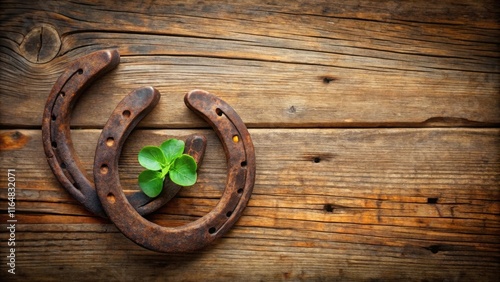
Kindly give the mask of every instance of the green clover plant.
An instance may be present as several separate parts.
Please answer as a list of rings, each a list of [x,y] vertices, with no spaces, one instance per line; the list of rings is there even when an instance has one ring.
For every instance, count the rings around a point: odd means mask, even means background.
[[[184,140],[170,139],[161,144],[159,147],[153,146],[146,146],[139,151],[138,159],[139,163],[146,169],[139,175],[138,179],[139,185],[144,193],[151,198],[158,196],[162,191],[165,178],[168,174],[171,180],[176,184],[182,186],[190,186],[196,183],[197,177],[197,165],[193,157],[187,154],[183,154],[185,146]]]

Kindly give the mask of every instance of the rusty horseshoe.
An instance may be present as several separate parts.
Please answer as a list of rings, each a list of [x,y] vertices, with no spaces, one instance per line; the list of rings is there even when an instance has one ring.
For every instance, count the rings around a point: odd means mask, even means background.
[[[101,133],[96,150],[96,156],[94,166],[94,178],[98,196],[107,214],[121,232],[135,243],[149,249],[162,252],[182,252],[195,250],[204,247],[227,232],[239,218],[251,195],[255,180],[256,163],[254,147],[249,133],[245,125],[233,108],[217,97],[202,90],[194,90],[187,94],[184,99],[187,106],[210,124],[217,134],[223,146],[226,155],[227,171],[226,187],[219,201],[212,211],[200,218],[185,225],[173,228],[160,226],[147,220],[138,214],[127,200],[121,186],[118,171],[118,162],[122,147],[125,141],[127,128],[122,126],[115,127],[123,118],[129,118],[122,115],[114,115],[108,120]],[[117,107],[117,112],[127,112],[131,118],[134,114],[125,104]],[[105,141],[111,138],[115,141],[110,147]]]
[[[43,115],[42,126],[42,135],[44,150],[50,167],[57,179],[70,194],[88,210],[102,217],[106,216],[93,183],[87,175],[74,149],[70,131],[70,125],[71,111],[79,97],[90,84],[99,77],[113,69],[120,63],[119,53],[115,50],[104,50],[92,53],[77,60],[70,64],[54,85],[48,98]],[[124,121],[124,126],[133,129],[138,122],[153,109],[158,102],[160,95],[153,87],[146,87],[137,89],[124,98],[119,105],[125,105],[136,115]],[[171,199],[180,188],[180,187],[172,183],[156,198],[152,199],[141,192],[136,192],[126,196],[136,211],[142,215],[148,214],[158,209]],[[192,135],[186,138],[186,152],[194,157],[197,163],[201,162],[206,146],[206,138],[202,136]],[[127,114],[120,111],[120,115]],[[114,141],[109,139],[108,144]]]

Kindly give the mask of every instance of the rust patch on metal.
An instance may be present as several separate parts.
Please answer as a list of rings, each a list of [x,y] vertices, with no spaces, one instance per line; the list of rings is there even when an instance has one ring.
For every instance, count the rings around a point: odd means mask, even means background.
[[[24,134],[19,131],[6,131],[8,132],[4,132],[0,133],[0,150],[15,150],[23,148],[29,141],[32,138]]]

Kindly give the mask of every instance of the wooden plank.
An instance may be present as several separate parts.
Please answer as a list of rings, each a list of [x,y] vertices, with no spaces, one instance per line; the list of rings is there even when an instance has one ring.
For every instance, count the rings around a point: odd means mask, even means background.
[[[500,124],[500,91],[499,60],[500,25],[497,19],[499,7],[496,1],[408,1],[395,3],[391,1],[306,1],[295,1],[286,5],[263,1],[222,2],[172,1],[139,5],[133,3],[53,2],[40,2],[3,1],[1,14],[0,59],[2,66],[0,74],[0,125],[23,128],[40,126],[44,104],[51,87],[68,62],[94,50],[116,47],[124,57],[118,69],[95,83],[75,108],[73,126],[87,128],[101,128],[117,102],[136,87],[150,85],[157,87],[164,96],[159,106],[140,126],[163,128],[194,128],[206,125],[184,107],[182,97],[189,90],[201,88],[217,94],[232,105],[250,127],[333,127],[416,126],[488,126]]]
[[[499,20],[500,7],[495,0],[473,1],[301,1],[282,3],[271,1],[175,1],[132,2],[58,1],[2,1],[0,15],[0,137],[0,166],[3,176],[8,169],[16,168],[16,277],[0,266],[0,280],[98,280],[249,281],[301,280],[310,281],[383,281],[400,280],[496,281],[500,275],[500,123]],[[154,85],[164,94],[159,106],[141,124],[128,141],[121,157],[120,177],[127,192],[136,189],[136,178],[141,169],[136,160],[137,151],[146,144],[158,144],[168,137],[200,132],[208,135],[209,145],[197,185],[182,190],[174,200],[148,219],[165,226],[178,226],[199,218],[215,206],[223,190],[226,175],[223,151],[212,130],[204,130],[207,124],[184,108],[182,94],[197,87],[211,91],[231,104],[249,127],[256,147],[258,170],[254,192],[247,208],[235,227],[218,242],[200,251],[186,254],[159,254],[142,249],[128,240],[109,221],[91,216],[58,185],[44,158],[39,127],[46,96],[68,62],[92,51],[111,47],[118,48],[123,58],[119,67],[91,87],[75,107],[72,124],[76,149],[90,175],[99,130],[118,101],[137,86]],[[6,237],[1,237],[0,257],[8,256]],[[6,230],[7,212],[0,208],[0,228]],[[6,189],[0,189],[0,205],[6,207],[8,195]],[[0,187],[7,187],[6,178],[1,176]],[[379,126],[400,128],[371,129],[361,128]],[[408,128],[444,126],[449,128]]]
[[[69,276],[101,279],[127,280],[139,277],[144,279],[201,280],[420,280],[474,280],[495,281],[499,274],[500,230],[500,131],[496,129],[254,129],[250,130],[256,149],[258,169],[255,188],[248,206],[234,228],[220,240],[199,252],[168,255],[143,250],[124,237],[108,221],[93,217],[72,200],[55,181],[44,158],[39,130],[2,130],[2,136],[14,136],[24,144],[16,148],[1,146],[0,171],[16,168],[17,261],[18,279],[61,279]],[[120,160],[121,180],[125,188],[134,189],[136,177],[141,170],[135,158],[140,147],[147,144],[157,144],[168,137],[200,132],[208,136],[207,154],[199,172],[199,182],[193,187],[183,189],[176,198],[158,213],[147,218],[165,226],[179,226],[202,216],[215,205],[224,187],[225,169],[223,151],[214,133],[208,130],[136,130],[127,142]],[[73,130],[75,145],[85,167],[90,171],[99,130]],[[6,192],[4,188],[0,192],[0,205],[6,206]],[[0,214],[1,228],[5,228],[6,214]],[[1,247],[0,256],[7,256],[7,247]],[[2,176],[0,185],[6,188],[6,180]]]

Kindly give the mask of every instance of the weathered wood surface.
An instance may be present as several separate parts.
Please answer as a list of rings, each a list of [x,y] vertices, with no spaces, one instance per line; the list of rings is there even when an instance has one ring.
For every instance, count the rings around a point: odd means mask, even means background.
[[[500,5],[495,1],[295,1],[288,3],[268,1],[145,1],[134,3],[43,1],[1,1],[0,6],[0,186],[7,187],[6,171],[16,168],[16,220],[16,276],[6,273],[7,236],[0,237],[0,281],[59,280],[70,277],[79,280],[226,280],[383,281],[394,280],[436,281],[495,281],[500,275],[500,60]],[[92,51],[111,47],[117,48],[123,57],[118,68],[94,83],[75,107],[72,123],[75,146],[90,175],[98,132],[119,100],[136,87],[152,84],[163,94],[160,104],[140,125],[127,142],[120,163],[122,185],[136,190],[136,178],[141,169],[135,158],[141,146],[161,142],[167,137],[200,132],[208,136],[209,144],[196,186],[184,189],[167,205],[149,219],[166,226],[178,226],[202,216],[216,204],[226,181],[223,149],[212,131],[183,105],[182,97],[189,89],[202,88],[220,96],[234,107],[250,129],[256,150],[257,164],[256,184],[249,205],[235,227],[218,242],[198,252],[166,255],[144,250],[126,239],[110,222],[92,216],[74,201],[56,181],[45,160],[41,142],[41,116],[49,90],[68,62]],[[0,189],[0,228],[6,229],[7,190]]]
[[[186,255],[163,255],[144,250],[134,245],[106,221],[93,217],[66,194],[56,182],[45,162],[39,130],[22,130],[17,133],[29,140],[23,148],[6,152],[0,164],[3,171],[16,166],[19,189],[17,201],[19,228],[18,267],[20,276],[34,277],[37,272],[61,278],[72,272],[88,275],[88,269],[94,269],[97,278],[121,278],[133,275],[193,280],[214,279],[225,277],[242,279],[248,275],[251,280],[342,278],[358,279],[363,278],[397,279],[426,277],[469,280],[478,277],[493,278],[498,274],[499,230],[498,214],[500,210],[498,185],[500,177],[500,131],[496,129],[283,129],[271,132],[266,129],[252,129],[251,133],[254,140],[259,166],[253,195],[242,217],[233,230],[212,246],[200,252]],[[205,214],[214,206],[224,187],[225,178],[224,155],[215,134],[206,130],[209,141],[206,158],[200,169],[199,184],[183,190],[174,201],[150,218],[164,226],[175,226],[186,223]],[[121,159],[122,185],[136,190],[136,176],[142,170],[134,157],[144,144],[155,144],[170,136],[181,136],[194,131],[168,130],[135,131],[128,142]],[[100,130],[75,130],[73,134],[79,154],[90,173],[93,160],[93,151]],[[278,146],[285,140],[287,146]]]
[[[104,125],[110,112],[122,97],[138,86],[153,85],[164,94],[160,107],[143,124],[158,127],[198,127],[204,124],[184,108],[181,96],[192,89],[201,88],[219,95],[233,105],[248,125],[253,127],[284,126],[304,127],[402,125],[440,122],[456,124],[499,123],[498,109],[500,104],[498,41],[498,4],[494,1],[466,1],[461,5],[451,1],[415,1],[407,3],[368,1],[337,3],[330,1],[298,1],[286,4],[246,1],[238,3],[169,1],[165,3],[115,4],[102,5],[39,1],[36,5],[25,1],[15,4],[3,3],[2,24],[2,103],[0,107],[0,120],[5,124],[15,126],[39,126],[47,93],[67,62],[93,50],[116,47],[123,56],[122,63],[116,71],[102,79],[91,89],[75,112],[74,126],[96,127]],[[57,57],[47,63],[37,64],[35,59],[50,56],[50,48],[58,48]],[[27,33],[42,39],[42,44],[27,48]],[[37,27],[45,31],[54,29],[60,36],[61,46],[46,32],[36,32]]]

